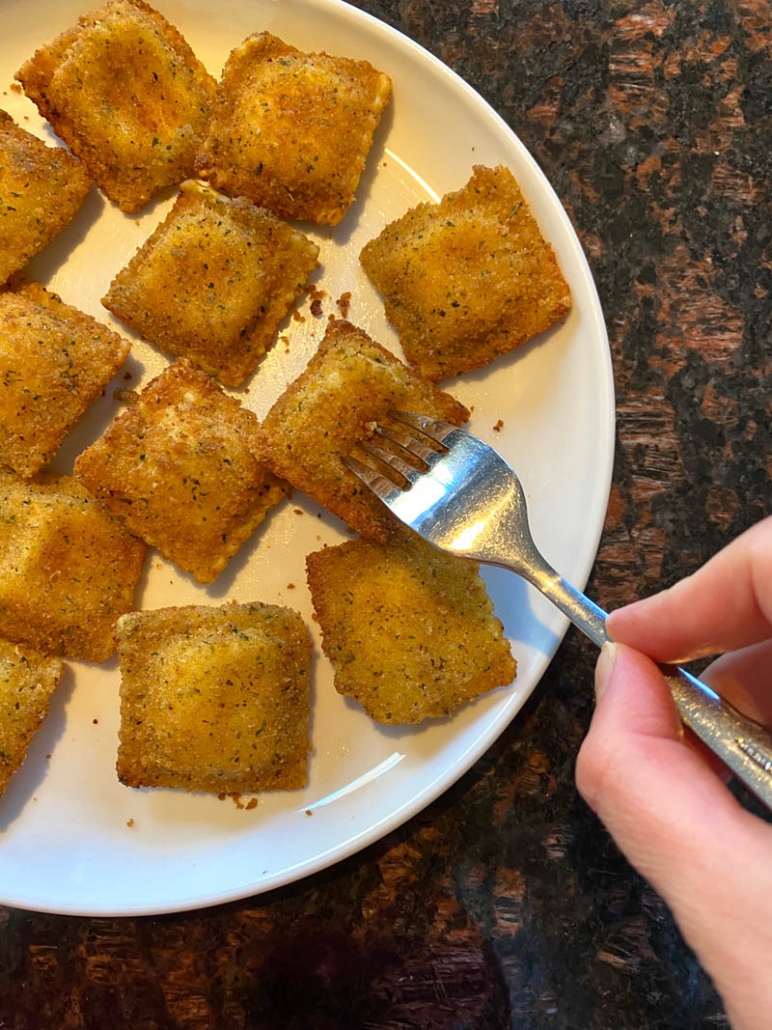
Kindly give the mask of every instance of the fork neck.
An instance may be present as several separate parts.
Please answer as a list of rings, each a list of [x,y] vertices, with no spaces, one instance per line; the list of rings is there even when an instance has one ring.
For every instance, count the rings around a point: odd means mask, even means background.
[[[606,628],[607,613],[552,568],[536,549],[531,540],[520,540],[512,560],[508,555],[502,558],[482,558],[490,563],[513,571],[530,583],[554,604],[579,629],[600,648],[609,640]],[[527,562],[523,558],[524,551],[528,556]]]
[[[573,624],[595,643],[600,648],[610,639],[606,629],[607,613],[542,560],[540,567],[533,568],[522,574],[569,618]]]

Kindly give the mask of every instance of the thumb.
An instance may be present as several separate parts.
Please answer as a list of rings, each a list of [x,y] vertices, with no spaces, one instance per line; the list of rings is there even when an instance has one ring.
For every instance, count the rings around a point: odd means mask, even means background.
[[[671,817],[672,791],[687,773],[691,792],[708,792],[707,806],[713,806],[714,781],[698,758],[684,743],[684,731],[663,678],[656,665],[643,655],[622,644],[610,643],[602,647],[595,678],[597,706],[590,730],[579,754],[577,766],[577,785],[584,798],[616,837],[634,848],[638,861],[643,861],[648,832],[639,833],[641,816],[664,826]],[[695,802],[693,798],[688,808],[693,812]]]
[[[742,809],[698,752],[685,742],[682,728],[662,674],[651,660],[623,644],[610,644],[603,647],[596,674],[597,707],[591,727],[578,756],[576,775],[579,791],[605,824],[625,856],[668,902],[685,936],[714,980],[730,1011],[737,984],[748,984],[748,977],[763,955],[765,967],[772,950],[772,829]],[[743,1014],[737,1025],[753,1026]]]

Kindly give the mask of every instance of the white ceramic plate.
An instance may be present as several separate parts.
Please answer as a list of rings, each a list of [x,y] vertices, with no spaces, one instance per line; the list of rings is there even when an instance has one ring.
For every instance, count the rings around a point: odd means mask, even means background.
[[[256,809],[240,810],[232,801],[168,790],[135,790],[120,785],[113,770],[117,743],[119,674],[114,659],[102,666],[71,662],[49,717],[31,746],[27,761],[0,802],[0,903],[24,908],[76,914],[143,914],[189,909],[256,894],[320,870],[376,840],[418,812],[466,771],[511,721],[537,683],[566,629],[565,619],[521,581],[499,570],[487,570],[488,585],[520,665],[517,680],[444,720],[409,729],[380,727],[333,689],[331,670],[322,656],[304,576],[304,554],[345,537],[341,525],[297,493],[244,548],[213,586],[203,588],[152,552],[140,599],[142,607],[257,599],[291,606],[302,612],[314,634],[316,647],[310,775],[306,790],[262,795]],[[323,315],[284,323],[292,346],[273,349],[242,398],[261,417],[285,384],[302,370],[343,290],[353,294],[349,318],[399,353],[376,294],[357,266],[360,247],[411,205],[464,185],[476,163],[512,168],[571,285],[575,307],[564,325],[485,370],[443,384],[474,411],[471,429],[499,448],[519,472],[527,490],[535,538],[550,561],[580,586],[585,582],[595,555],[608,498],[613,448],[613,384],[603,317],[587,264],[565,212],[533,160],[501,119],[462,81],[427,52],[372,18],[336,0],[157,0],[156,5],[183,33],[212,73],[218,77],[229,51],[253,31],[268,30],[300,48],[368,59],[394,79],[394,100],[377,135],[356,203],[335,232],[309,230],[322,248],[319,286],[327,291]],[[72,226],[31,265],[31,273],[76,306],[110,323],[100,301],[112,278],[170,207],[168,196],[136,216],[124,216],[93,190]],[[53,140],[32,104],[11,87],[14,72],[31,53],[91,8],[87,0],[2,0],[1,103],[29,131]],[[73,457],[98,435],[117,410],[113,388],[128,385],[122,374],[67,439],[53,467],[69,472]],[[128,363],[134,387],[156,374],[167,361],[139,340]]]

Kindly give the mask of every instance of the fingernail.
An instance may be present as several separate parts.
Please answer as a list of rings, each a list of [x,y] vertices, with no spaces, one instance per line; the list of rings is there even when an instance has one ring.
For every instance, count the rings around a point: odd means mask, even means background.
[[[618,651],[616,643],[610,642],[606,642],[601,649],[595,672],[595,685],[596,703],[599,702],[609,684],[613,668],[616,661]]]

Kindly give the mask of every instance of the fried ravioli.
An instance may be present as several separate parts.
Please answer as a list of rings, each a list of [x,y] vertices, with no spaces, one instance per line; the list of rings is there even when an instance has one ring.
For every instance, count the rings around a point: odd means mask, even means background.
[[[390,724],[416,723],[428,718],[444,716],[466,702],[515,679],[516,665],[476,564],[441,552],[405,530],[383,545],[362,538],[308,554],[305,564],[316,616],[323,634],[323,650],[333,666],[336,690],[357,700],[375,721]]]
[[[468,419],[469,411],[451,396],[417,377],[399,360],[360,329],[343,320],[329,322],[325,337],[303,373],[284,391],[264,419],[258,437],[258,456],[271,470],[327,508],[365,536],[385,541],[398,523],[394,517],[343,463],[359,442],[372,435],[373,422],[386,420],[389,412],[398,409],[421,412],[458,425]]]
[[[126,614],[118,622],[116,630],[121,676],[121,719],[117,768],[119,779],[128,786],[176,787],[191,791],[238,792],[298,789],[306,785],[309,743],[311,641],[301,617],[290,609],[256,602],[218,607],[192,606]]]
[[[134,595],[141,574],[146,546],[133,536],[71,477],[48,477],[30,482],[3,473],[0,477],[0,624],[7,639],[28,645],[44,653],[97,662],[105,661],[114,650],[113,628],[116,618],[133,607]]]
[[[391,95],[391,80],[364,61],[300,51],[267,32],[251,36],[232,52],[225,66],[206,143],[196,161],[197,173],[227,194],[246,196],[282,217],[332,225],[339,223],[352,202],[373,141],[373,135]]]
[[[50,697],[64,674],[64,666],[59,659],[46,656],[32,649],[0,639],[0,796],[4,793],[12,777],[22,765],[31,741],[49,710]]]
[[[257,418],[206,375],[182,359],[153,379],[139,394],[136,401],[117,417],[102,436],[75,460],[75,477],[135,534],[202,583],[212,582],[268,513],[285,495],[288,488],[257,461],[251,448],[259,426]]]
[[[177,201],[167,217],[114,280],[102,304],[153,343],[172,355],[187,357],[225,385],[236,387],[251,373],[272,342],[277,329],[316,266],[319,248],[299,231],[243,198],[231,199],[192,181],[184,183]]]
[[[572,298],[551,246],[545,242],[511,172],[502,166],[492,169],[477,165],[470,180],[461,190],[446,195],[438,204],[422,203],[384,228],[380,235],[365,246],[360,257],[363,268],[383,297],[387,317],[396,329],[408,363],[424,378],[435,381],[484,366],[556,323],[569,312]]]
[[[109,0],[106,4],[79,19],[76,25],[36,52],[16,74],[26,93],[61,138],[82,161],[105,195],[127,213],[140,209],[158,190],[191,176],[195,157],[207,128],[216,84],[177,29],[143,0]]]
[[[10,469],[25,477],[33,476],[55,454],[67,432],[109,382],[128,356],[130,344],[106,326],[62,301],[57,295],[34,283],[14,283],[11,287],[0,291],[0,468]]]
[[[81,162],[62,147],[50,147],[17,125],[5,111],[0,110],[0,285],[55,238],[72,220],[91,188],[91,179]]]

